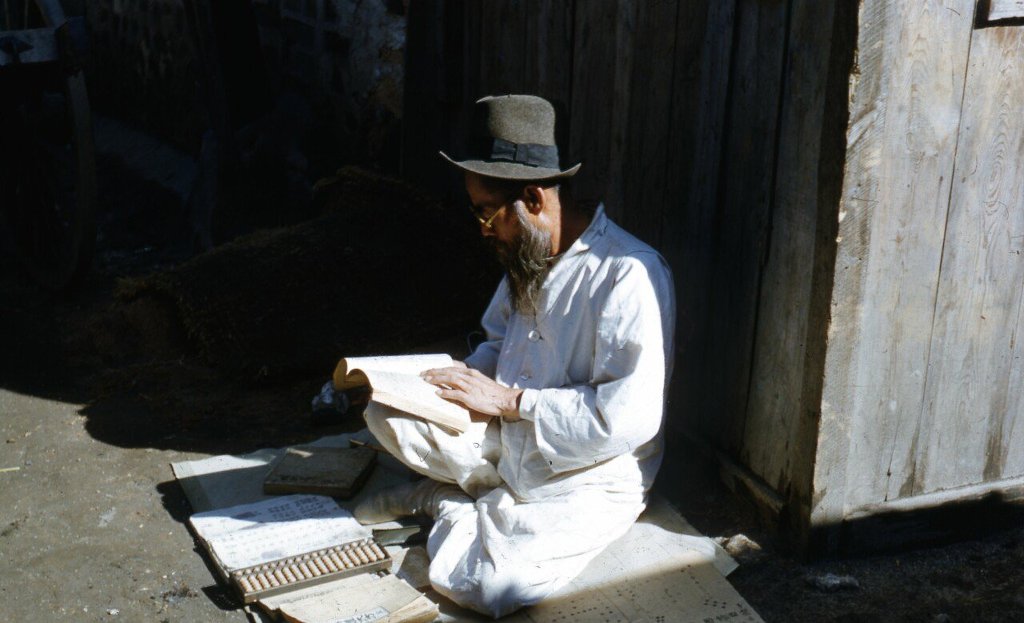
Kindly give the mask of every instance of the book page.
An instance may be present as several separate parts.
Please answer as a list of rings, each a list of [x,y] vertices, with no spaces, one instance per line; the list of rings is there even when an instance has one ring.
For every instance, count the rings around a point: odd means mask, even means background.
[[[211,551],[226,569],[230,571],[318,550],[353,541],[368,536],[368,532],[352,517],[305,519],[279,523],[263,524],[221,535],[208,542]]]
[[[722,575],[735,569],[736,563],[709,539],[700,536],[664,499],[654,496],[647,510],[625,535],[613,543],[587,566],[576,578],[538,604],[510,615],[502,620],[511,623],[563,623],[569,621],[581,623],[715,623],[761,623],[761,619]],[[483,623],[492,619],[443,603],[441,622],[446,623]]]
[[[379,581],[380,573],[365,573],[337,579],[327,583],[299,588],[283,593],[274,594],[260,597],[257,603],[264,610],[273,615],[283,604],[308,599],[323,599],[325,595],[334,592],[352,590],[367,583]]]
[[[264,501],[196,514],[189,520],[195,531],[222,566],[228,571],[323,548],[371,536],[371,531],[358,523],[349,511],[341,508],[330,497],[310,495],[277,496]]]
[[[384,623],[391,620],[433,620],[437,612],[436,607],[424,598],[421,593],[394,575],[384,575],[373,581],[362,583],[354,587],[349,587],[339,582],[338,590],[323,592],[314,597],[281,603],[278,609],[282,617],[289,621],[300,621],[304,623],[368,623],[374,621]],[[417,601],[424,602],[423,607],[410,612],[411,616],[394,616]]]
[[[372,400],[427,420],[455,432],[463,432],[468,429],[470,422],[469,411],[463,407],[443,399],[436,395],[437,387],[420,378],[420,373],[428,369],[453,366],[453,360],[446,354],[415,355],[344,358],[340,361],[334,372],[333,383],[336,389],[341,390],[369,385],[372,389]]]
[[[684,533],[689,527],[663,499],[652,500],[647,513],[624,535],[587,566],[579,576],[544,601],[512,618],[515,623],[545,623],[568,620],[586,622],[619,622],[623,623],[669,621],[701,623],[708,621],[728,621],[732,623],[759,623],[761,619],[722,575],[735,568],[736,564],[709,539]]]
[[[614,583],[591,589],[559,594],[508,618],[511,623],[559,623],[563,621],[576,621],[580,623],[654,623],[670,621],[680,623],[728,622],[733,623],[764,623],[757,614],[708,561],[692,566],[645,575],[630,575],[621,577]]]
[[[281,454],[280,450],[264,449],[244,455],[237,456],[225,455],[190,461],[183,461],[171,464],[172,471],[185,493],[194,511],[199,512],[215,508],[223,508],[257,501],[269,498],[262,492],[262,482],[270,468],[270,464]]]
[[[429,369],[445,367],[452,367],[453,361],[448,354],[426,354],[420,355],[354,357],[343,358],[336,367],[333,377],[335,389],[342,390],[367,384],[365,372],[371,370],[383,371],[417,376],[422,372]]]
[[[468,429],[470,422],[470,413],[465,407],[446,400],[437,395],[438,388],[422,379],[418,373],[414,375],[375,370],[365,370],[372,389],[372,400],[425,419],[452,430],[462,432]]]
[[[335,500],[327,496],[311,495],[291,495],[287,496],[273,496],[261,501],[193,514],[190,521],[198,536],[208,540],[227,533],[255,526],[264,523],[279,523],[304,519],[349,516],[348,512],[341,509]]]

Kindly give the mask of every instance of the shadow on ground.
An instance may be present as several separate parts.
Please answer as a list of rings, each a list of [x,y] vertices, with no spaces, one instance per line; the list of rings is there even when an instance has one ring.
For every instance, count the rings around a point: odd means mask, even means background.
[[[400,181],[349,167],[318,184],[318,217],[284,227],[253,232],[207,252],[188,258],[189,219],[181,198],[155,183],[137,178],[115,157],[100,158],[100,228],[93,274],[73,293],[52,297],[41,295],[20,274],[14,256],[7,254],[0,265],[0,339],[10,354],[0,362],[0,388],[80,405],[88,433],[102,442],[129,448],[144,447],[215,453],[236,452],[303,441],[326,433],[309,424],[310,402],[341,356],[405,352],[473,329],[499,277],[496,263],[488,257],[470,216]]]

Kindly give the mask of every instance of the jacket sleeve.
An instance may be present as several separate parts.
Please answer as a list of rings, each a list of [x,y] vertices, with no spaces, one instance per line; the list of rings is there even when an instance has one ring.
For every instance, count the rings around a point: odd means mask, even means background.
[[[674,322],[674,299],[671,275],[663,260],[652,252],[625,257],[617,270],[609,293],[599,308],[592,377],[588,383],[558,388],[525,390],[520,401],[520,417],[533,421],[539,449],[555,473],[564,472],[592,465],[635,450],[655,438],[661,428],[665,391],[667,358],[671,353]]]
[[[480,344],[464,362],[468,367],[476,369],[491,378],[495,378],[498,358],[501,351],[508,324],[511,307],[506,279],[502,279],[483,316],[481,323],[486,335],[486,341]]]

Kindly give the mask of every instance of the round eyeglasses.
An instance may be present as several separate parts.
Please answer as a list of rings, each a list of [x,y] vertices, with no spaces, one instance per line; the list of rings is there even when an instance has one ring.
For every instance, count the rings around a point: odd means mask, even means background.
[[[489,230],[493,228],[493,222],[501,212],[507,205],[507,202],[501,205],[492,215],[486,218],[482,217],[482,208],[475,206],[470,206],[470,210],[475,218],[476,218],[483,227]]]

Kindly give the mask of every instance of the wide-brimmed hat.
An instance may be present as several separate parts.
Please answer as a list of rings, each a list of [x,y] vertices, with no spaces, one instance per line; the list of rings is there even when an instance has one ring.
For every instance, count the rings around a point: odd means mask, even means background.
[[[465,158],[457,160],[441,150],[440,155],[448,161],[463,170],[498,179],[530,181],[552,181],[574,176],[582,164],[576,164],[566,169],[561,168],[555,132],[556,113],[552,104],[543,98],[530,95],[503,95],[484,97],[476,102],[478,121]]]

